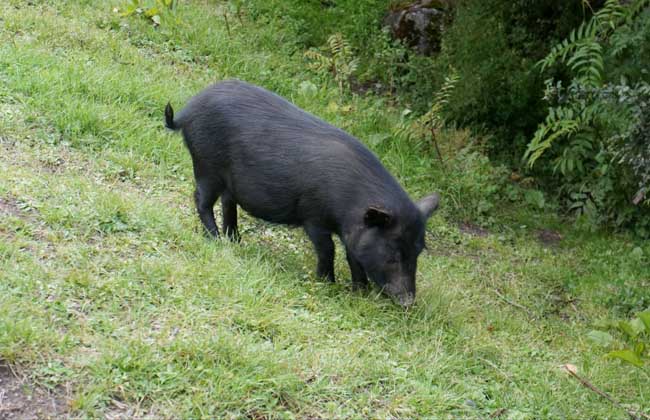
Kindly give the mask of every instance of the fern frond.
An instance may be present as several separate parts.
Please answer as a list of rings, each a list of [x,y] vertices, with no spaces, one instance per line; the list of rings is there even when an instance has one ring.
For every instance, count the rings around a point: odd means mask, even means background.
[[[304,56],[310,60],[309,67],[313,70],[319,72],[325,71],[329,71],[333,64],[332,58],[326,56],[319,52],[314,50],[309,50],[304,53]]]
[[[305,57],[311,61],[309,65],[311,69],[322,73],[326,72],[332,74],[342,94],[345,85],[349,83],[350,76],[356,71],[358,64],[358,60],[353,57],[353,52],[351,47],[347,40],[346,41],[340,33],[336,33],[328,37],[326,48],[328,50],[324,53],[314,50],[309,50],[304,53]]]
[[[433,103],[428,111],[424,114],[413,120],[402,121],[398,126],[394,132],[396,136],[401,137],[407,140],[417,139],[424,140],[429,136],[438,150],[436,142],[436,133],[445,123],[442,113],[445,106],[449,101],[456,85],[460,79],[456,71],[452,68],[449,76],[445,77],[443,84],[434,97]]]
[[[588,21],[581,24],[578,28],[571,31],[568,37],[552,48],[548,55],[536,64],[542,72],[559,61],[566,62],[570,67],[578,61],[580,68],[587,65],[602,63],[602,52],[593,46],[608,37],[611,32],[628,20],[633,10],[641,10],[650,3],[650,0],[639,0],[631,7],[627,9],[617,0],[607,0],[604,6]],[[601,77],[593,70],[583,70],[582,75],[593,74],[586,78],[592,82],[600,81]],[[581,60],[586,55],[591,55],[589,59],[585,61]],[[600,55],[601,59],[596,59],[596,55]]]
[[[625,24],[631,24],[633,20],[647,8],[650,7],[650,0],[637,0],[627,8],[627,11],[625,15]]]
[[[602,46],[597,42],[595,38],[588,38],[581,41],[574,55],[567,60],[567,64],[577,76],[580,81],[586,85],[592,87],[596,87],[600,86],[602,79],[602,73],[604,69]]]
[[[438,104],[440,108],[448,103],[450,97],[454,89],[460,78],[456,71],[453,68],[450,75],[445,77],[443,84],[439,90],[434,97],[434,107]]]
[[[335,33],[328,38],[328,45],[331,55],[336,58],[346,59],[352,56],[352,49],[348,41],[344,39],[341,33]]]
[[[528,163],[531,168],[535,163],[547,149],[551,147],[554,141],[558,138],[564,136],[569,136],[580,130],[583,125],[582,119],[571,108],[558,107],[550,109],[544,123],[540,125],[535,134],[533,139],[529,144],[526,152],[524,158]]]
[[[450,75],[445,77],[444,81],[441,87],[435,95],[432,105],[427,113],[424,114],[419,120],[421,125],[430,129],[438,127],[443,123],[443,119],[441,113],[445,106],[449,101],[454,89],[460,78],[456,71],[452,67]]]
[[[560,171],[564,176],[574,172],[584,173],[584,163],[591,154],[594,149],[594,141],[595,137],[593,131],[587,127],[584,127],[573,136],[570,142],[564,149],[561,155],[555,159],[553,168],[554,172]]]

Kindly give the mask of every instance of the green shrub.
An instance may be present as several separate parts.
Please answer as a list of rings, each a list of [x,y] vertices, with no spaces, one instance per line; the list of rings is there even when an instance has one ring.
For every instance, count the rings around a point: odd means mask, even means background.
[[[397,99],[417,113],[424,113],[429,110],[435,93],[443,83],[450,66],[456,69],[462,81],[450,103],[448,116],[461,125],[484,128],[491,134],[489,149],[492,156],[504,157],[508,163],[519,162],[528,140],[543,117],[546,107],[541,98],[544,86],[542,76],[533,69],[535,62],[542,58],[552,45],[567,34],[569,30],[579,23],[583,15],[580,0],[567,6],[563,0],[467,0],[455,3],[453,24],[443,35],[441,53],[434,57],[423,57],[393,39],[382,28],[382,19],[391,7],[403,3],[393,0],[307,0],[246,0],[245,6],[254,19],[272,18],[280,20],[294,34],[297,47],[301,49],[323,46],[332,33],[341,33],[356,52],[359,60],[357,75],[362,85],[380,84],[380,91],[397,93]]]
[[[591,226],[613,223],[617,226],[633,226],[638,234],[645,236],[650,234],[650,221],[648,217],[650,200],[646,193],[650,179],[650,148],[648,144],[648,113],[650,109],[650,86],[647,73],[639,72],[636,81],[623,77],[625,72],[632,75],[633,66],[611,72],[606,64],[615,65],[617,57],[639,41],[638,33],[647,33],[650,22],[649,0],[641,0],[625,3],[615,0],[608,0],[592,19],[585,21],[564,40],[553,48],[547,57],[539,62],[542,71],[563,63],[573,77],[566,88],[561,80],[547,79],[546,97],[551,105],[544,123],[540,125],[528,147],[525,157],[531,166],[544,155],[543,166],[559,186],[558,190],[568,207]],[[625,60],[639,63],[647,58],[634,59],[638,51],[629,53]],[[610,79],[613,74],[622,78],[616,81]]]
[[[629,321],[622,320],[618,321],[603,322],[599,322],[597,326],[599,330],[592,330],[588,335],[589,339],[596,344],[602,347],[610,349],[605,357],[613,359],[617,359],[623,362],[640,368],[644,366],[650,358],[650,311],[638,313],[636,318]]]
[[[491,155],[511,164],[517,164],[529,138],[544,115],[545,105],[542,101],[543,79],[533,68],[536,61],[540,59],[555,41],[569,31],[583,14],[578,2],[568,5],[562,0],[515,1],[507,2],[499,0],[469,0],[459,3],[453,25],[443,38],[443,50],[433,69],[437,73],[451,64],[457,70],[462,81],[450,105],[450,116],[461,124],[484,128],[493,135],[488,147]]]

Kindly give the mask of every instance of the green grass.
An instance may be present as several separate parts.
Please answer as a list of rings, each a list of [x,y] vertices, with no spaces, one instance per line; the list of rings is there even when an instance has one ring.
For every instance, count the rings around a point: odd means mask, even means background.
[[[168,418],[486,418],[500,409],[507,409],[502,418],[625,418],[625,413],[567,376],[558,366],[572,362],[590,381],[631,407],[650,410],[649,370],[628,367],[602,357],[603,351],[585,338],[596,320],[621,318],[650,305],[649,247],[622,236],[578,231],[549,214],[539,214],[517,203],[491,212],[491,234],[484,237],[459,232],[456,221],[475,213],[489,178],[485,162],[471,155],[449,161],[450,168],[437,167],[436,158],[404,142],[388,140],[372,146],[414,197],[439,189],[446,201],[429,225],[428,249],[419,259],[417,305],[407,313],[373,291],[352,292],[344,260],[337,257],[338,284],[331,285],[314,278],[315,259],[303,232],[265,224],[243,215],[241,244],[205,240],[192,206],[192,165],[179,137],[163,130],[162,111],[168,99],[179,109],[188,98],[214,80],[235,77],[263,85],[363,139],[392,131],[401,113],[382,97],[340,97],[335,86],[313,76],[278,23],[231,18],[230,36],[225,29],[222,2],[182,2],[174,12],[164,14],[159,29],[137,16],[122,18],[111,10],[121,2],[87,1],[8,1],[0,6],[0,357],[45,386],[67,390],[72,416],[99,417],[128,409],[132,415]],[[548,226],[565,236],[558,247],[543,247],[536,239],[536,230]],[[303,80],[320,86],[315,95],[299,93]]]

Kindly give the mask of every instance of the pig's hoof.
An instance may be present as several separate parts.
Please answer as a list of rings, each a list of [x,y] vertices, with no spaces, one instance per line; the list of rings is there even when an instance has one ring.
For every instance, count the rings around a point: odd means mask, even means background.
[[[208,229],[204,229],[202,230],[204,238],[211,240],[216,240],[220,238],[219,232],[217,230],[216,232],[207,230]]]
[[[368,290],[369,283],[367,282],[354,282],[353,280],[352,285],[352,290],[355,291],[364,291]]]
[[[335,283],[335,279],[334,276],[325,274],[317,274],[317,279],[320,281],[330,283]]]

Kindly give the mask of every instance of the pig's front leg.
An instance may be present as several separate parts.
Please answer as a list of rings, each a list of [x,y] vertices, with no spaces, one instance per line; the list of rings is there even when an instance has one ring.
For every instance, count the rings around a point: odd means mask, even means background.
[[[352,280],[352,285],[355,290],[366,288],[368,284],[368,279],[364,269],[361,265],[347,249],[346,251],[346,257],[350,268]]]

